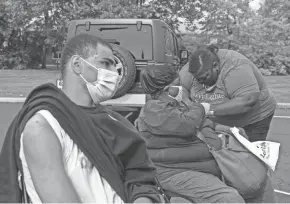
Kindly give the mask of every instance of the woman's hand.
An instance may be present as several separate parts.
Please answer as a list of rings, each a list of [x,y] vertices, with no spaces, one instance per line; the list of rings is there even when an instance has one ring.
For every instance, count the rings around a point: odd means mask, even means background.
[[[183,102],[189,107],[190,107],[190,106],[193,102],[191,100],[189,96],[189,92],[184,88],[183,87],[182,101]]]
[[[138,198],[133,202],[134,204],[137,203],[154,203],[150,198],[144,197],[140,197]]]

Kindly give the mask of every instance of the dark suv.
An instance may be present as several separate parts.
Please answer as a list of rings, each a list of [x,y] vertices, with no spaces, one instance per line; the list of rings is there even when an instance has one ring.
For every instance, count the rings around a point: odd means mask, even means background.
[[[117,98],[127,93],[136,94],[143,93],[140,83],[140,71],[148,65],[167,65],[176,67],[177,71],[187,60],[188,54],[186,50],[182,50],[176,35],[165,22],[155,19],[86,19],[82,20],[75,20],[71,21],[68,31],[67,40],[80,33],[89,33],[100,37],[104,39],[112,45],[114,52],[115,60],[117,64],[117,69],[122,78],[118,90],[113,98]]]

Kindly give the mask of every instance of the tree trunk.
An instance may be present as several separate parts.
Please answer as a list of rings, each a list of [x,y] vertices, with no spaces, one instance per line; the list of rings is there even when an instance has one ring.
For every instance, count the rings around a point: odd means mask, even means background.
[[[29,32],[25,32],[24,37],[24,49],[26,52],[28,41]]]
[[[49,16],[48,14],[48,10],[46,10],[44,14],[44,22],[45,20],[44,31],[45,35],[43,40],[42,49],[41,65],[41,69],[45,69],[46,67],[46,60],[47,50],[45,40],[47,39],[48,35],[48,20]]]
[[[41,65],[41,69],[45,69],[46,67],[46,49],[47,51],[46,46],[44,40],[42,46],[42,50]]]
[[[146,2],[143,0],[137,0],[135,1],[137,6],[141,6]]]

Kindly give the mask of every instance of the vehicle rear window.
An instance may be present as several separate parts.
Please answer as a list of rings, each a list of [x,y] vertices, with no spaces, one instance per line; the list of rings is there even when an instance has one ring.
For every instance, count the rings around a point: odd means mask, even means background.
[[[97,24],[91,24],[88,32],[84,24],[82,25],[78,25],[76,29],[76,34],[79,34],[81,32],[86,32],[93,33],[98,36],[104,39],[111,40],[116,40],[120,46],[131,52],[136,59],[143,60],[153,60],[153,48],[152,33],[152,29],[151,25],[143,25],[140,31],[137,30],[137,24],[115,24],[117,25],[112,24],[108,25]]]

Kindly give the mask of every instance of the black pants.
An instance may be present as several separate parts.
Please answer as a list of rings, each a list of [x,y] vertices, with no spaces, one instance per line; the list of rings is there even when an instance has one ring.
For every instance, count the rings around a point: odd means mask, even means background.
[[[246,125],[248,126],[243,127],[245,131],[249,138],[250,143],[251,142],[258,141],[265,141],[267,137],[267,134],[269,130],[270,126],[270,124],[274,115],[274,112],[273,114],[262,120],[252,124]]]

